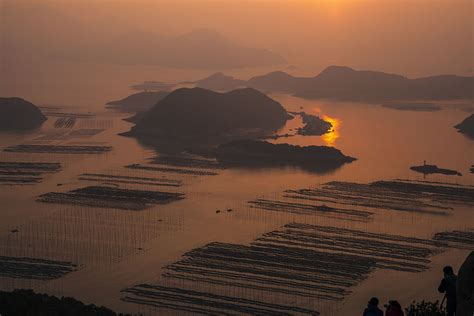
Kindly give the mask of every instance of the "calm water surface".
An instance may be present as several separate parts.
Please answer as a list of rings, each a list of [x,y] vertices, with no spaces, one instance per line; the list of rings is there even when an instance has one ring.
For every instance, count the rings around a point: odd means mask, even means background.
[[[110,153],[99,155],[72,155],[28,154],[0,152],[0,161],[30,161],[61,162],[62,170],[58,173],[46,175],[42,183],[31,186],[1,186],[0,241],[0,255],[27,256],[70,261],[79,264],[80,270],[53,281],[33,281],[0,277],[1,289],[30,287],[53,294],[66,295],[126,312],[157,313],[154,309],[120,301],[120,290],[140,283],[161,282],[161,269],[177,260],[187,251],[214,241],[247,244],[263,233],[276,229],[289,222],[301,222],[359,229],[367,231],[431,238],[433,233],[444,230],[474,228],[472,210],[465,206],[456,206],[449,218],[408,213],[381,211],[376,213],[373,221],[361,223],[314,216],[268,212],[250,208],[246,202],[260,197],[277,198],[286,189],[305,188],[334,180],[366,183],[383,179],[404,179],[438,181],[474,185],[474,175],[469,173],[469,168],[474,162],[474,142],[452,128],[469,114],[455,104],[443,104],[443,110],[435,112],[407,112],[388,109],[375,105],[305,100],[285,95],[272,95],[290,111],[303,111],[324,117],[332,123],[335,131],[323,136],[296,136],[278,139],[273,142],[303,145],[331,145],[357,160],[327,174],[320,175],[293,168],[220,170],[218,175],[201,177],[172,174],[163,176],[184,181],[183,187],[162,190],[186,193],[186,199],[167,205],[160,205],[138,212],[68,205],[45,204],[34,201],[38,195],[53,191],[62,192],[94,184],[77,178],[81,173],[98,173],[157,177],[157,173],[122,168],[127,164],[144,163],[156,153],[150,148],[143,148],[133,139],[116,135],[130,129],[131,125],[121,120],[127,115],[101,110],[103,104],[91,103],[87,106],[65,107],[65,111],[94,112],[94,118],[79,119],[74,128],[105,128],[102,133],[87,139],[36,139],[57,131],[53,125],[55,118],[50,118],[40,130],[25,134],[0,134],[0,148],[25,143],[72,144],[105,144],[114,147]],[[346,315],[348,311],[363,309],[369,296],[377,295],[384,301],[395,297],[405,305],[413,299],[439,299],[434,287],[438,281],[440,268],[446,264],[458,267],[468,251],[453,250],[433,257],[430,270],[419,274],[377,270],[342,302],[335,304],[304,298],[290,298],[279,295],[267,297],[268,301],[298,305],[319,310],[325,315]],[[408,170],[411,165],[422,165],[422,161],[462,172],[462,177],[436,175],[424,176]],[[302,123],[297,116],[278,134],[291,133]],[[122,185],[128,187],[156,190],[153,186]],[[241,289],[228,288],[227,294],[239,295]],[[215,213],[230,208],[235,211]],[[203,285],[203,290],[213,290],[208,286]],[[11,229],[18,229],[18,233],[11,233]]]

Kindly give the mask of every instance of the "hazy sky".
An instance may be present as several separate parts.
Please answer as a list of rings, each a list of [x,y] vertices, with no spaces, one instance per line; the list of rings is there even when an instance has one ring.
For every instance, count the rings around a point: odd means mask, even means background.
[[[275,51],[286,57],[293,64],[317,69],[329,64],[343,64],[357,68],[376,69],[413,75],[440,73],[467,73],[472,69],[473,43],[473,0],[256,0],[93,0],[71,0],[35,1],[1,0],[6,13],[6,6],[41,7],[55,15],[62,15],[71,21],[84,23],[87,27],[83,31],[93,35],[102,33],[93,30],[113,32],[134,28],[164,34],[178,34],[201,28],[213,29],[244,45],[265,48]]]
[[[50,89],[65,91],[75,86],[79,95],[84,88],[80,86],[89,84],[88,88],[94,90],[98,85],[109,86],[111,92],[143,80],[178,80],[195,79],[211,73],[181,73],[158,70],[147,67],[130,67],[112,68],[108,66],[54,65],[43,63],[39,54],[35,54],[40,62],[24,63],[5,62],[11,41],[21,41],[28,44],[38,42],[42,45],[67,47],[72,43],[79,46],[85,39],[100,42],[106,41],[128,32],[144,31],[164,35],[176,35],[203,28],[215,30],[241,45],[271,50],[285,57],[293,67],[291,73],[299,75],[315,75],[325,67],[332,64],[349,66],[358,69],[378,70],[414,77],[448,73],[466,75],[472,75],[473,61],[473,0],[211,0],[0,0],[0,66],[5,76],[0,81],[0,93],[51,97]],[[234,71],[223,69],[216,70],[248,78],[250,73],[240,74]],[[125,40],[121,44],[124,51],[136,49]],[[31,29],[42,32],[42,36],[31,36]],[[113,82],[120,80],[120,88]]]

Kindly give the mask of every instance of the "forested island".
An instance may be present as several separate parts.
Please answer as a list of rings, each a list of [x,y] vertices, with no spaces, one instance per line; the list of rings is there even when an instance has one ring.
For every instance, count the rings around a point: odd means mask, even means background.
[[[0,131],[18,131],[31,130],[40,127],[47,119],[36,105],[21,98],[13,97],[6,98],[4,97],[0,97]]]

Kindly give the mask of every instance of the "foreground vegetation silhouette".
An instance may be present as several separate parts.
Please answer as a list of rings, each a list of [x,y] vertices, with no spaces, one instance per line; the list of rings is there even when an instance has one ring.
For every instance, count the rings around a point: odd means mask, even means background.
[[[80,315],[82,316],[89,315],[111,316],[120,315],[124,316],[128,314],[118,314],[112,310],[102,306],[100,307],[93,304],[87,305],[71,297],[63,297],[59,298],[45,294],[40,294],[36,293],[32,290],[21,289],[10,292],[0,291],[0,315],[46,315],[50,316],[69,315]]]

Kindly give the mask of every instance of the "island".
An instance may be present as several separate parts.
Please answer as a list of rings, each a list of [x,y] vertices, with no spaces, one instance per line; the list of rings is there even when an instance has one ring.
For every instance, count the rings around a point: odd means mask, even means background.
[[[166,91],[153,91],[149,92],[145,91],[130,95],[125,98],[120,100],[112,101],[106,103],[107,107],[127,112],[136,112],[145,111],[151,108],[170,93]]]
[[[424,163],[423,165],[410,167],[410,169],[417,172],[422,173],[425,175],[430,174],[436,174],[451,175],[462,176],[462,174],[455,170],[440,168],[435,165],[431,165]]]
[[[316,76],[308,77],[297,77],[282,71],[276,71],[253,77],[246,81],[232,78],[223,74],[211,76],[213,80],[201,79],[206,82],[206,88],[214,90],[233,89],[242,86],[254,88],[264,92],[285,93],[308,99],[330,99],[344,101],[350,101],[374,103],[384,102],[387,107],[403,110],[420,111],[434,111],[440,108],[433,104],[407,103],[407,100],[416,101],[449,100],[463,99],[472,100],[474,88],[474,76],[439,75],[412,79],[401,75],[369,70],[356,70],[349,67],[332,65],[326,68]],[[390,103],[394,101],[399,102],[398,104]]]
[[[151,144],[165,140],[181,143],[210,143],[217,144],[237,138],[265,138],[284,126],[289,117],[282,105],[257,90],[248,88],[235,90],[225,93],[220,93],[200,88],[182,88],[173,91],[149,110],[143,113],[137,118],[131,119],[137,123],[126,135],[133,136],[146,143]]]
[[[215,152],[217,160],[224,165],[231,166],[279,166],[286,165],[300,167],[304,169],[319,172],[325,172],[333,170],[341,166],[346,163],[350,163],[357,159],[344,155],[341,151],[333,147],[321,146],[308,146],[304,147],[287,144],[275,144],[264,141],[250,140],[238,140],[227,143],[218,146]]]
[[[228,91],[244,87],[246,86],[246,82],[243,80],[236,79],[232,76],[228,76],[220,72],[212,74],[208,77],[192,82],[198,87],[218,91]]]
[[[331,131],[333,127],[331,123],[324,120],[317,116],[307,114],[304,112],[296,113],[292,112],[291,114],[299,114],[302,118],[302,120],[305,126],[297,129],[297,134],[305,136],[320,136],[325,134]]]
[[[21,98],[15,97],[0,97],[0,131],[24,131],[39,128],[47,119],[37,106]]]
[[[459,124],[455,126],[456,130],[457,128],[459,132],[464,134],[470,138],[473,138],[474,140],[474,114],[471,114],[470,116],[465,119]]]

